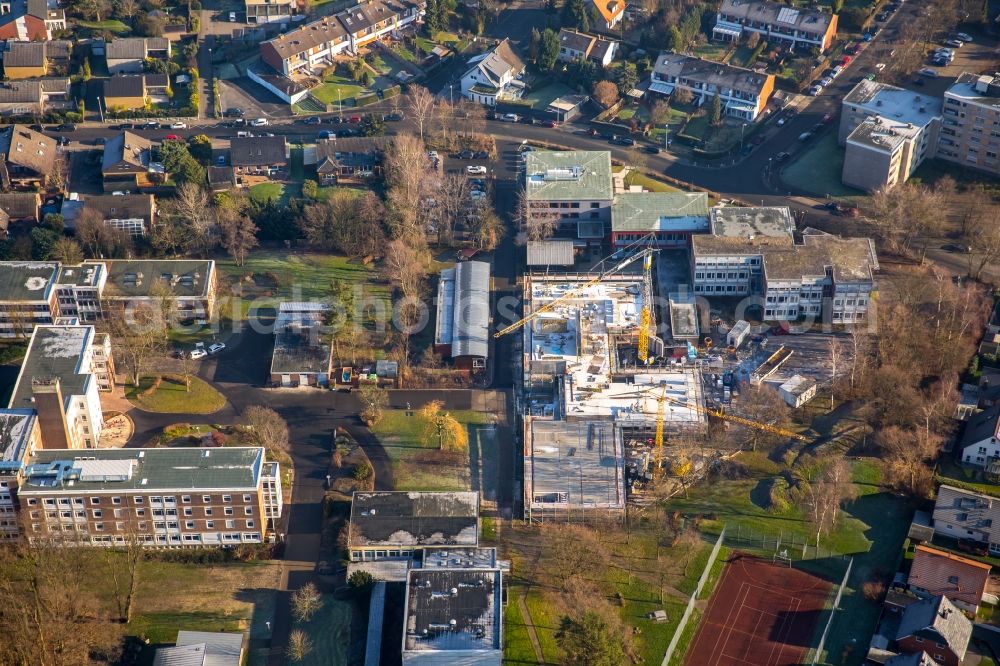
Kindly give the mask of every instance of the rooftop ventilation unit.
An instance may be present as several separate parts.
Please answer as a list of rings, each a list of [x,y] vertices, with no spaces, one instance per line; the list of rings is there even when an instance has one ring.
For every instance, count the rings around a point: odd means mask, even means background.
[[[583,174],[583,166],[573,166],[566,168],[553,168],[547,169],[544,173],[544,179],[554,181],[567,180],[579,180]]]

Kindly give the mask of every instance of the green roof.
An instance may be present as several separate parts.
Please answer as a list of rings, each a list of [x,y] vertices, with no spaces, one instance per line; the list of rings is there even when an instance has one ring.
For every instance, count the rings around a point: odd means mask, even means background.
[[[53,262],[0,262],[0,302],[47,301],[51,293],[60,266]]]
[[[207,297],[209,283],[214,270],[214,262],[209,260],[115,260],[105,262],[108,268],[107,290],[103,296],[114,298],[119,296],[127,298],[148,297],[152,295],[152,286],[158,283],[168,287],[171,293],[180,297]]]
[[[612,231],[669,232],[707,232],[709,228],[709,215],[708,198],[706,193],[649,192],[633,192],[618,194],[612,207]]]
[[[93,379],[88,369],[81,368],[82,356],[93,340],[94,326],[36,326],[8,407],[13,409],[33,407],[32,394],[32,379],[58,378],[64,400],[68,400],[71,395],[85,395],[88,383]]]
[[[242,448],[163,448],[141,449],[40,450],[31,458],[31,464],[25,471],[25,483],[19,492],[62,490],[70,485],[80,492],[128,490],[191,490],[256,489],[264,461],[264,449],[257,447]]]
[[[613,196],[612,174],[610,152],[606,151],[532,151],[527,154],[525,174],[525,189],[528,200],[549,201],[610,201]]]

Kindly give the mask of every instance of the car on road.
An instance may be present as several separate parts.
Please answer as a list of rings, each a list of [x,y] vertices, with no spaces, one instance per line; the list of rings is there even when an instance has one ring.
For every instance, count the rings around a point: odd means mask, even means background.
[[[504,122],[512,122],[517,123],[520,119],[519,115],[512,113],[507,113],[502,115],[499,119]]]
[[[931,60],[931,63],[933,66],[942,67],[949,65],[952,62],[948,59],[936,57]]]
[[[810,96],[818,96],[822,91],[822,86],[818,85],[814,85],[809,88],[808,92]]]
[[[55,129],[60,132],[72,132],[77,129],[76,125],[71,123],[62,123]]]
[[[807,131],[799,135],[798,140],[802,142],[808,141],[813,136],[812,132]]]
[[[186,123],[179,121],[178,121],[171,124],[170,123],[169,129],[187,129],[188,127]]]
[[[182,141],[183,139],[179,136],[175,134],[168,134],[165,138],[165,140],[172,141]]]
[[[199,359],[203,358],[207,356],[207,352],[203,349],[195,349],[190,352],[190,359]]]
[[[545,120],[540,123],[542,127],[551,128],[555,128],[559,125],[556,121],[552,120]]]
[[[884,63],[879,62],[881,63],[877,63],[874,65],[874,69],[879,72],[883,71],[887,65]]]
[[[960,253],[971,253],[971,246],[966,244],[954,243],[948,243],[950,244],[943,245],[942,249],[949,252]]]
[[[347,120],[352,124],[356,124],[361,123],[362,119],[360,115],[353,115]]]
[[[931,68],[925,67],[917,71],[918,75],[928,78],[936,78],[940,75],[937,70]]]
[[[257,127],[266,126],[269,124],[267,118],[257,118],[250,121],[251,126]]]
[[[960,40],[956,39],[950,39],[945,41],[942,43],[946,46],[954,48],[959,48],[963,46],[964,42]]]
[[[647,145],[643,147],[643,151],[650,154],[658,154],[662,151],[658,146],[652,145]]]
[[[469,160],[473,159],[474,155],[473,151],[469,150],[463,150],[458,154],[458,158],[464,160]]]
[[[829,124],[833,119],[833,114],[829,113],[827,113],[822,117],[820,122],[823,124]]]
[[[229,21],[232,22],[236,22],[237,20],[237,15],[235,11],[230,11],[228,15]]]
[[[306,118],[303,122],[303,124],[308,125],[317,125],[321,124],[322,120],[319,116],[311,116]]]
[[[221,351],[226,347],[225,343],[215,343],[208,347],[208,354],[215,354]]]
[[[635,145],[635,140],[630,137],[615,136],[611,139],[611,143],[615,145],[619,145],[623,146],[630,147]]]
[[[468,165],[466,168],[466,173],[469,175],[483,175],[487,174],[487,168],[482,165]]]
[[[973,38],[970,34],[960,32],[955,34],[954,39],[964,42],[973,42]]]
[[[860,48],[857,43],[853,43],[845,48],[844,53],[850,56],[855,56],[859,52]]]
[[[318,139],[328,139],[336,137],[336,132],[329,130],[321,130],[318,134]]]
[[[474,159],[489,159],[490,156],[488,151],[478,151],[474,153]]]
[[[821,78],[818,84],[824,88],[828,86],[833,82],[833,78],[829,76]]]
[[[469,192],[469,198],[474,201],[486,198],[486,193],[482,191],[477,190],[473,190]]]
[[[244,112],[242,108],[237,107],[233,107],[226,110],[225,115],[229,117],[240,117],[244,116]]]

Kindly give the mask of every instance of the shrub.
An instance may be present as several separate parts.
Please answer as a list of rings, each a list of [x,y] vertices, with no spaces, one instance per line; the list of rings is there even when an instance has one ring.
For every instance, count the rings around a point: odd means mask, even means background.
[[[361,570],[356,570],[348,577],[348,584],[353,591],[360,592],[366,591],[375,584],[375,579],[373,575],[367,571]]]
[[[374,473],[374,472],[370,464],[366,462],[360,462],[355,467],[353,473],[353,478],[359,481],[364,481],[372,478]]]
[[[868,580],[862,584],[862,591],[865,598],[874,603],[879,603],[883,597],[886,591],[886,587],[885,583],[882,579]]]

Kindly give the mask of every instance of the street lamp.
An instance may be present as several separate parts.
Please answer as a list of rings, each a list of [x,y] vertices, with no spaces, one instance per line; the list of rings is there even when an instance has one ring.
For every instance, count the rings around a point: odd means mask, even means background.
[[[740,142],[741,152],[742,152],[744,145],[744,134],[747,123],[743,122],[741,126],[741,138]]]
[[[326,484],[328,489],[330,488],[331,484],[331,476],[332,475],[328,474],[326,476]]]

